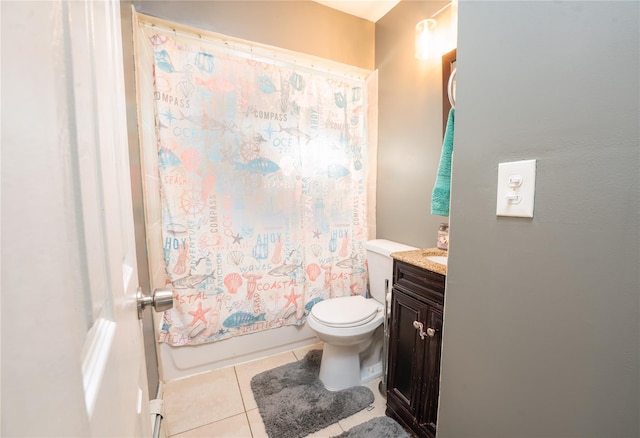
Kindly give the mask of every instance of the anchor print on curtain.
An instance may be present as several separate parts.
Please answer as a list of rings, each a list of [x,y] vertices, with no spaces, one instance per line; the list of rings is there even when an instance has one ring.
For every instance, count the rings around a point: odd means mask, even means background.
[[[206,41],[186,38],[154,28],[143,28],[148,45],[154,52],[154,94],[162,212],[165,270],[175,292],[175,307],[164,314],[158,339],[173,345],[197,344],[292,324],[302,324],[314,304],[324,299],[365,293],[366,188],[365,87],[363,79],[347,79],[282,63],[265,62]]]

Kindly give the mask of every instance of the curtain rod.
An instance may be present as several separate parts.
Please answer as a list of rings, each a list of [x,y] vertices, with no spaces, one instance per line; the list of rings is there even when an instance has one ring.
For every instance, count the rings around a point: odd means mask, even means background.
[[[302,53],[228,36],[203,29],[195,28],[139,13],[136,13],[137,22],[147,27],[154,28],[186,38],[201,42],[205,40],[221,49],[233,50],[249,58],[284,67],[284,62],[299,67],[320,70],[337,77],[365,80],[373,71]]]
[[[457,3],[457,0],[453,0],[441,8],[430,17],[431,18],[433,18],[441,13],[446,9],[451,6],[455,3]]]

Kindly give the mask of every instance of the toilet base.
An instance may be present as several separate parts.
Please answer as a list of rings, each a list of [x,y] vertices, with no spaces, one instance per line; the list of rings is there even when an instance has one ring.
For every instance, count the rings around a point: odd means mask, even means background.
[[[325,343],[321,363],[319,377],[326,389],[330,391],[336,391],[359,385],[360,383],[360,363],[359,356],[356,352],[355,355],[353,346],[346,347],[333,345]]]
[[[360,366],[361,368],[360,373],[361,385],[383,375],[383,359],[382,355],[383,343],[383,327],[381,326],[376,329],[373,338],[374,340],[370,346],[364,351],[360,353]]]
[[[360,384],[364,384],[381,376],[382,374],[382,361],[377,363],[369,366],[363,367],[360,371]]]
[[[351,387],[361,385],[381,376],[382,374],[382,360],[378,359],[375,363],[370,356],[363,359],[362,354],[357,353],[358,348],[353,346],[338,346],[325,343],[321,363],[319,377],[326,389],[332,391],[337,391]]]

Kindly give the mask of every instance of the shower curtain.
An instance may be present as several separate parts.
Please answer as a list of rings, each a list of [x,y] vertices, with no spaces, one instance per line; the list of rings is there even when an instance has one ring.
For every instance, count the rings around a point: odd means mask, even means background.
[[[162,230],[166,276],[174,289],[174,308],[164,313],[158,340],[174,345],[198,344],[287,325],[302,324],[314,303],[335,297],[366,293],[365,242],[367,238],[367,153],[366,122],[367,88],[363,77],[305,67],[278,57],[277,51],[269,56],[194,35],[182,35],[156,26],[140,25],[139,38],[152,54],[153,96],[162,211]]]

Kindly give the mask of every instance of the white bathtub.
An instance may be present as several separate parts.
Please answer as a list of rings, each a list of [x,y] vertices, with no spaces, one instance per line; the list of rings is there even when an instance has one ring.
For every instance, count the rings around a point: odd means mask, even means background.
[[[320,342],[308,325],[298,326],[288,326],[235,337],[216,342],[191,346],[174,347],[164,343],[160,343],[158,353],[159,357],[160,379],[164,382],[253,360],[314,344]]]

